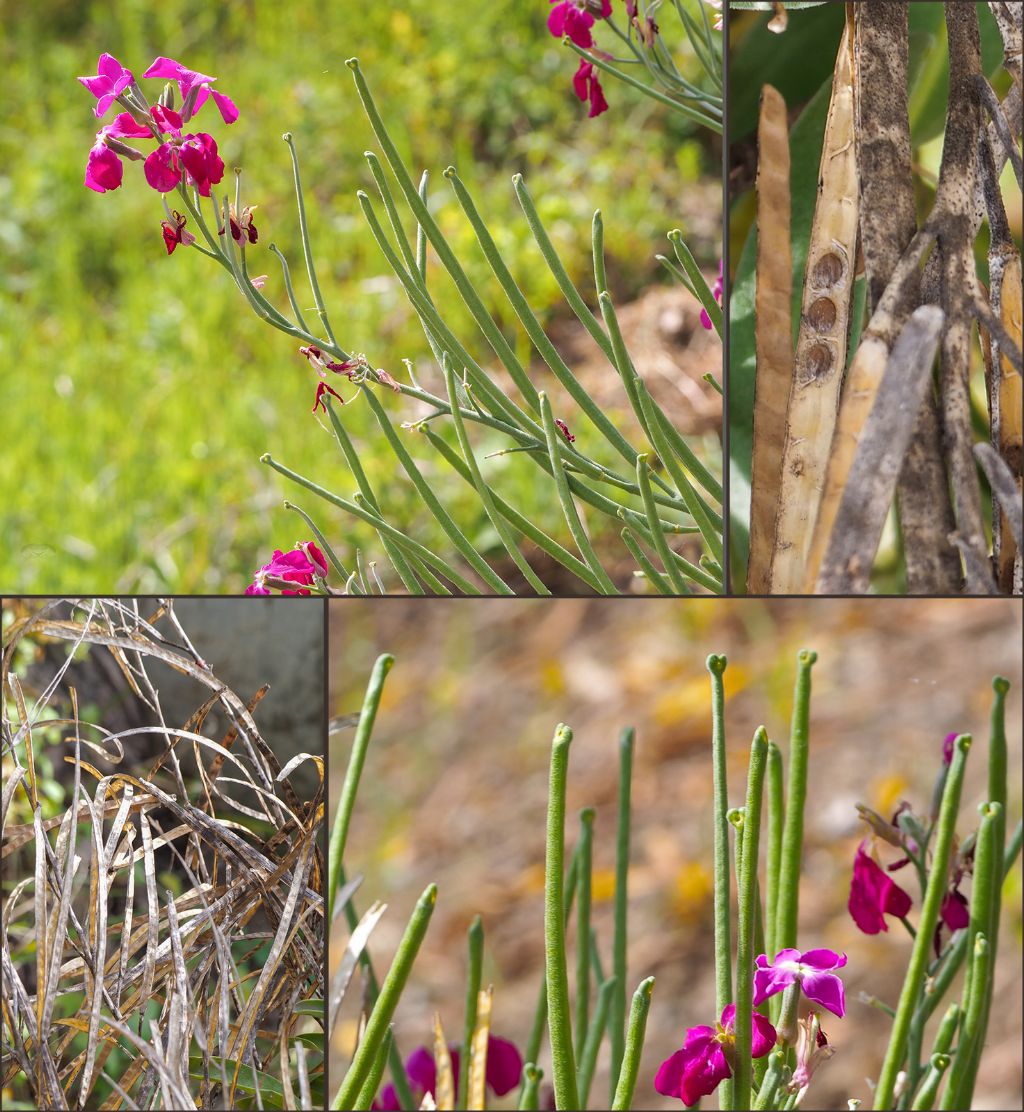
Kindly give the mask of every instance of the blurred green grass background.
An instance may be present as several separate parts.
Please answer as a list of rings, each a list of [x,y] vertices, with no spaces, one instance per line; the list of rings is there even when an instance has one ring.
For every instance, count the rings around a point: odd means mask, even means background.
[[[4,367],[0,396],[7,431],[0,491],[0,586],[12,592],[119,591],[231,592],[241,590],[275,546],[285,548],[308,530],[281,502],[300,493],[257,462],[263,451],[343,495],[354,488],[334,441],[309,415],[314,379],[292,340],[257,321],[219,267],[191,251],[166,257],[160,235],[161,205],[136,164],[126,163],[124,188],[101,197],[81,184],[97,121],[76,75],[94,73],[98,54],[110,51],[138,77],[159,53],[211,74],[242,110],[238,124],[226,129],[210,102],[199,121],[216,136],[227,166],[244,166],[245,203],[260,204],[249,272],[270,274],[265,293],[285,307],[279,267],[266,246],[274,241],[289,257],[303,307],[312,303],[304,277],[287,148],[279,136],[290,129],[298,145],[320,280],[340,343],[398,374],[402,358],[425,359],[430,350],[360,215],[354,192],[373,184],[361,152],[375,146],[343,59],[357,54],[387,123],[413,169],[429,168],[436,216],[507,332],[513,319],[440,172],[455,163],[526,293],[543,313],[565,312],[512,193],[511,175],[522,171],[552,236],[591,301],[589,225],[594,208],[603,209],[613,292],[620,301],[661,280],[654,257],[670,227],[681,226],[708,271],[717,261],[720,217],[686,187],[718,180],[719,151],[710,138],[615,81],[605,83],[611,111],[589,121],[570,90],[575,58],[545,31],[548,4],[503,2],[466,6],[406,0],[396,4],[144,3],[76,3],[42,0],[7,17],[1,53],[6,71],[4,128],[0,132],[0,355]],[[343,413],[393,521],[429,543],[432,537],[407,483],[400,482],[365,405]],[[528,516],[551,522],[552,500],[522,456],[510,456],[501,490]],[[300,499],[342,553],[377,548],[373,535],[311,497]],[[470,488],[446,471],[441,496],[459,517],[486,526]],[[475,354],[484,354],[461,302],[449,299],[445,313]],[[154,100],[160,83],[144,82]]]

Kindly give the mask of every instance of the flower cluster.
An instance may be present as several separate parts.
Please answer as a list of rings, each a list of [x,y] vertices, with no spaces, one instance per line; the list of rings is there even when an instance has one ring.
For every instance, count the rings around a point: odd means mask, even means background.
[[[245,595],[270,595],[275,588],[283,595],[311,595],[310,587],[321,589],[325,586],[328,573],[328,566],[322,551],[311,541],[297,543],[295,548],[287,552],[276,550],[270,562],[260,568],[255,574],[254,581],[246,588]]]
[[[225,168],[215,140],[208,132],[191,130],[186,126],[211,97],[226,124],[236,122],[239,112],[232,99],[213,88],[216,77],[191,70],[173,59],[158,56],[142,76],[176,83],[181,99],[181,111],[175,111],[170,86],[157,104],[150,106],[135,78],[114,56],[104,53],[98,60],[96,75],[77,78],[96,97],[95,116],[101,119],[115,102],[122,110],[111,123],[100,128],[88,156],[84,185],[100,194],[120,188],[123,180],[123,159],[142,162],[146,182],[162,195],[184,185],[195,188],[201,196],[210,198],[212,187],[221,182]],[[186,218],[177,213],[161,226],[168,255],[179,245],[194,243],[194,237],[184,231]],[[251,243],[257,241],[250,210],[245,210],[240,218],[231,220],[232,234],[238,239],[245,235]],[[156,149],[147,154],[124,142],[125,138],[156,141]]]
[[[871,828],[871,836],[861,841],[855,853],[848,906],[848,910],[858,928],[866,934],[875,934],[888,930],[885,915],[904,920],[914,903],[910,894],[888,875],[912,863],[923,870],[931,820],[914,814],[909,803],[903,801],[889,822],[867,807],[859,806],[861,816]],[[973,871],[973,844],[969,842],[957,848],[954,854],[934,942],[936,954],[941,952],[944,928],[952,932],[966,928],[969,923],[968,901],[959,887]],[[957,732],[945,736],[942,751],[942,762],[934,795],[939,798],[950,766]],[[878,859],[877,842],[884,842],[901,851],[902,856],[883,869]]]
[[[689,1106],[713,1092],[721,1081],[734,1075],[735,1063],[735,1004],[729,1004],[715,1027],[700,1026],[687,1029],[683,1046],[661,1064],[655,1079],[655,1088],[660,1094],[678,1098]],[[835,971],[846,965],[847,957],[827,949],[814,949],[802,953],[794,949],[782,949],[770,963],[765,953],[757,957],[753,980],[755,1006],[796,984],[804,996],[842,1018],[845,1013],[844,985]],[[805,1089],[816,1063],[833,1053],[817,1024],[817,1014],[813,1013],[807,1021],[800,1021],[801,1037],[798,1043],[797,1066],[790,1083]],[[778,1042],[786,1041],[787,1033],[778,1031],[765,1016],[755,1011],[752,1015],[751,1055],[754,1059],[767,1055]],[[804,1023],[813,1023],[814,1036],[809,1042]]]
[[[519,1083],[522,1073],[522,1058],[516,1046],[508,1040],[495,1036],[489,1036],[486,1063],[486,1085],[499,1097],[509,1092]],[[404,1063],[406,1073],[417,1107],[433,1107],[433,1103],[424,1105],[424,1096],[434,1097],[436,1086],[436,1067],[434,1056],[424,1047],[419,1047],[411,1053]],[[371,1107],[379,1112],[396,1112],[402,1107],[393,1084],[387,1084]],[[449,1046],[453,1077],[458,1080],[460,1069],[460,1053],[457,1046]]]
[[[579,48],[589,50],[595,46],[591,31],[597,19],[608,19],[612,12],[611,0],[549,0],[552,5],[547,24],[550,33],[558,38],[567,38]],[[592,62],[581,59],[573,80],[573,88],[580,101],[589,104],[589,117],[596,117],[608,109],[598,74]]]

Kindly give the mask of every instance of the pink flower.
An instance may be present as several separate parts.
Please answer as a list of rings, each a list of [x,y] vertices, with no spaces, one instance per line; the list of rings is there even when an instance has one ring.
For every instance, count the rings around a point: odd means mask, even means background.
[[[889,930],[883,915],[888,914],[900,918],[906,916],[912,905],[911,896],[892,880],[887,874],[865,850],[866,842],[861,842],[856,853],[848,903],[848,909],[858,928],[864,933],[873,934]]]
[[[595,13],[598,18],[608,18],[611,14],[611,0],[549,0],[554,5],[548,17],[548,28],[551,34],[558,38],[567,37],[580,48],[589,49],[594,44],[590,30],[595,23]]]
[[[723,263],[720,259],[719,272],[718,278],[715,283],[712,290],[713,295],[720,305],[723,293]],[[701,325],[707,330],[711,330],[713,326],[711,319],[706,310],[702,308],[700,316]]]
[[[195,242],[195,236],[183,230],[187,222],[185,217],[175,210],[172,214],[173,223],[165,220],[161,222],[163,238],[168,255],[172,254],[178,245],[189,246]]]
[[[183,115],[186,121],[196,114],[211,95],[226,124],[231,124],[238,119],[238,109],[230,98],[212,88],[215,77],[190,70],[175,60],[161,56],[156,58],[143,75],[146,78],[162,78],[176,81],[183,101]]]
[[[298,543],[296,548],[286,553],[276,549],[270,562],[258,570],[252,583],[245,590],[246,595],[270,595],[272,586],[277,587],[282,595],[309,595],[310,591],[304,588],[314,586],[317,579],[325,580],[328,573],[328,566],[322,553],[312,541]],[[272,582],[268,585],[267,580],[297,584],[295,589],[283,588]]]
[[[119,188],[123,178],[123,166],[119,152],[132,157],[131,148],[117,142],[118,150],[111,149],[106,140],[117,140],[123,137],[153,137],[150,129],[137,123],[129,112],[123,112],[116,116],[112,124],[104,126],[96,135],[96,140],[89,153],[84,183],[88,188],[101,193]]]
[[[608,109],[599,78],[592,63],[581,60],[573,80],[574,91],[581,102],[586,102],[589,98],[590,106],[588,116],[592,118],[598,116]]]
[[[522,1073],[522,1058],[514,1043],[491,1034],[488,1038],[486,1069],[486,1084],[498,1097],[507,1094],[518,1084]],[[411,1053],[405,1062],[406,1073],[418,1108],[426,1094],[434,1095],[436,1087],[436,1067],[434,1056],[424,1047],[419,1047]],[[378,1112],[397,1112],[400,1106],[393,1084],[388,1084],[382,1090],[379,1098],[371,1106]],[[460,1066],[460,1052],[457,1046],[449,1046],[453,1076],[457,1086]]]
[[[660,1094],[678,1098],[689,1107],[713,1091],[721,1081],[733,1075],[730,1059],[734,1057],[735,1045],[735,1004],[730,1004],[723,1010],[720,1021],[715,1028],[700,1026],[688,1029],[683,1047],[663,1062],[659,1068],[654,1081],[655,1088]],[[776,1043],[776,1031],[767,1018],[757,1013],[752,1014],[752,1057],[757,1058],[768,1054]]]
[[[954,749],[954,744],[958,736],[960,736],[959,732],[956,731],[946,734],[943,744],[943,764],[948,767],[952,761]]]
[[[134,82],[133,74],[121,65],[112,55],[105,53],[98,58],[97,76],[81,76],[77,79],[98,99],[94,111],[96,118],[102,117],[120,94]]]
[[[219,158],[217,144],[210,134],[203,133],[182,135],[179,130],[171,139],[165,141],[145,160],[144,171],[147,182],[158,192],[165,193],[177,187],[186,174],[188,183],[194,185],[201,195],[208,198],[211,194],[211,188],[223,179],[224,162]]]
[[[758,1005],[771,996],[783,991],[792,984],[799,983],[805,996],[831,1011],[841,1019],[845,1013],[844,986],[835,970],[844,967],[847,961],[846,956],[827,949],[814,949],[801,953],[795,949],[787,948],[780,951],[770,964],[765,953],[757,956],[754,977],[754,1006]]]

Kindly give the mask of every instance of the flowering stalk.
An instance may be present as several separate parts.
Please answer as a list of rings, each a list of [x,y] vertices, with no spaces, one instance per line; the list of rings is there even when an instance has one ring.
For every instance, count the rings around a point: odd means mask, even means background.
[[[750,1102],[751,1070],[754,944],[754,927],[758,900],[757,879],[763,786],[768,741],[764,727],[758,727],[751,745],[744,819],[741,830],[742,844],[741,874],[738,886],[738,928],[737,932],[735,1050],[734,1089],[733,1099],[737,1109],[747,1108]]]
[[[942,1078],[950,1063],[949,1052],[957,1026],[962,1014],[959,1005],[955,1002],[950,1004],[936,1034],[928,1066],[911,1104],[911,1109],[932,1109]]]
[[[563,874],[564,870],[564,834],[567,769],[572,730],[560,724],[555,732],[552,747],[549,787],[545,873],[545,964],[547,983],[548,1021],[552,1060],[552,1074],[557,1108],[576,1110],[579,1106],[572,1038],[565,939]]]
[[[615,1094],[611,1103],[612,1112],[629,1109],[631,1105],[639,1069],[645,1035],[646,1026],[654,984],[654,977],[649,977],[640,983],[633,996],[622,1062]],[[576,1108],[577,1104],[563,1106],[569,1108]]]
[[[471,1060],[471,1055],[468,1050],[472,1045],[477,1022],[477,1013],[482,973],[482,966],[484,935],[481,917],[476,914],[467,933],[468,953],[468,967],[464,1030],[457,1088],[457,1109],[466,1109],[469,1086],[469,1075]]]
[[[394,1046],[394,1036],[393,1027],[389,1026],[372,1066],[355,1101],[351,1107],[355,1110],[369,1110],[372,1106],[374,1097],[380,1086],[389,1056]]]
[[[432,883],[425,890],[418,901],[401,940],[395,956],[370,1015],[360,1043],[331,1105],[331,1109],[344,1109],[352,1107],[371,1069],[389,1028],[393,1015],[426,932],[436,903],[437,887]]]
[[[897,1074],[902,1068],[913,1014],[922,991],[927,969],[929,952],[946,889],[950,856],[968,752],[972,741],[969,735],[960,735],[956,740],[936,828],[931,870],[918,924],[917,933],[896,1012],[888,1046],[875,1090],[875,1108],[886,1110],[892,1107]]]
[[[806,800],[809,733],[809,712],[811,689],[811,670],[817,659],[816,653],[803,649],[798,655],[798,666],[791,726],[788,788],[776,901],[776,919],[773,931],[775,944],[779,949],[792,948],[796,945],[799,890],[802,854],[804,809]]]
[[[782,1049],[770,1054],[768,1067],[752,1105],[754,1109],[770,1109],[775,1101],[778,1088],[782,1083],[788,1060],[788,1051],[796,1026],[800,993],[800,984],[794,981],[780,996],[772,999],[781,999],[777,1030],[783,1043]]]

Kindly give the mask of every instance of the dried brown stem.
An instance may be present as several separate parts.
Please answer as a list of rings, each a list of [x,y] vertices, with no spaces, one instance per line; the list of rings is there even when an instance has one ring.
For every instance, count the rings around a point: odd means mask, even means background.
[[[930,384],[932,367],[943,322],[943,313],[937,306],[924,306],[914,311],[894,346],[871,412],[864,428],[839,508],[816,588],[822,594],[866,593],[872,566],[905,453],[909,445],[922,398]]]

